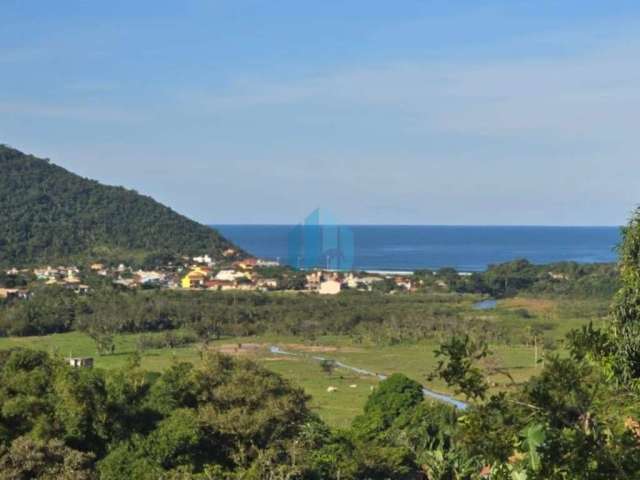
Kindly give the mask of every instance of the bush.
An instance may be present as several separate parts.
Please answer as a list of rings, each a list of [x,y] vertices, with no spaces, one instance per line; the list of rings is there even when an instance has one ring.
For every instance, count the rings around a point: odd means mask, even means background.
[[[421,403],[424,397],[422,386],[418,383],[402,374],[396,373],[380,383],[380,384],[369,397],[364,408],[364,414],[354,420],[353,427],[356,434],[365,438],[372,438],[390,427],[395,419]]]

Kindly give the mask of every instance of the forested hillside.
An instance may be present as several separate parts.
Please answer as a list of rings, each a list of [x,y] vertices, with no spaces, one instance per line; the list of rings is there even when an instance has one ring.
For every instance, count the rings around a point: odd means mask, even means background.
[[[152,199],[121,187],[104,186],[96,181],[83,178],[49,162],[0,144],[0,265],[26,264],[77,257],[126,258],[132,255],[144,256],[162,254],[178,255],[208,253],[216,257],[232,245],[212,229],[188,219]]]

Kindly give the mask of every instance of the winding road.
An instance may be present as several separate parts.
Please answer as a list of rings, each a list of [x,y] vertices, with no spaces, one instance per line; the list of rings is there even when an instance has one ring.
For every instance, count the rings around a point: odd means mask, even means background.
[[[452,405],[458,409],[463,410],[467,408],[469,405],[450,396],[436,392],[426,388],[423,388],[423,394],[427,397]],[[378,374],[361,368],[350,366],[331,358],[316,356],[312,356],[311,358],[317,361],[332,360],[336,366],[355,372],[362,375],[374,376],[384,381],[388,376],[382,374]],[[286,351],[277,346],[271,346],[269,350],[273,354],[277,355],[296,356],[303,356],[300,354]]]

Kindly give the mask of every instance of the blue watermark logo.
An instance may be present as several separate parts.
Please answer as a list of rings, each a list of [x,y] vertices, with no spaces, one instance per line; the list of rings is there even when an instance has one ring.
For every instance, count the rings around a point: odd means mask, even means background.
[[[330,270],[352,270],[354,261],[354,239],[353,232],[347,227],[338,225],[332,218],[323,211],[321,216],[321,209],[316,209],[305,218],[304,223],[293,228],[288,237],[288,264],[301,269],[307,269],[320,268]]]

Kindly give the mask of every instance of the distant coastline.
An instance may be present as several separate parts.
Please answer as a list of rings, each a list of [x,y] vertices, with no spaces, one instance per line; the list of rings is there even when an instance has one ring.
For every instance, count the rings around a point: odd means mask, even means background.
[[[567,261],[581,263],[611,263],[616,261],[615,248],[620,240],[620,228],[615,226],[609,227],[563,226],[430,226],[355,225],[347,226],[353,233],[355,244],[354,270],[390,274],[411,272],[422,269],[433,270],[448,267],[467,273],[483,271],[491,264],[503,263],[519,258],[525,258],[536,264],[546,264]],[[227,238],[254,255],[287,263],[288,251],[288,236],[294,225],[214,225]]]

